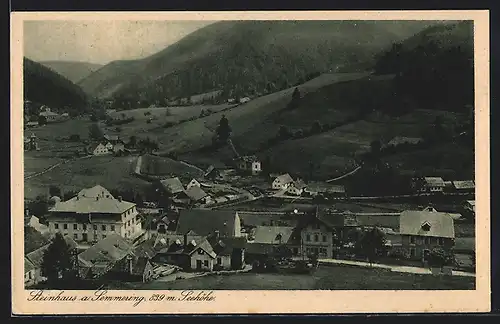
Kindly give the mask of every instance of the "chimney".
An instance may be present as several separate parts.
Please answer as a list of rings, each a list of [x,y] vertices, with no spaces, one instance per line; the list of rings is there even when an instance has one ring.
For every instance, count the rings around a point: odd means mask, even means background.
[[[184,235],[184,246],[185,248],[188,244],[188,237],[187,233],[185,234]]]
[[[118,201],[121,202],[122,202],[122,196],[118,196]]]
[[[214,234],[215,232],[215,238],[216,242],[218,242],[220,238],[220,234],[219,230],[215,230]]]

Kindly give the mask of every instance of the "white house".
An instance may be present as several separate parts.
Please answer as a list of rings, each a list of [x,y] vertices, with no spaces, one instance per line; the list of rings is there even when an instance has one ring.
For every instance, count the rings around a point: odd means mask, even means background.
[[[108,151],[113,151],[113,147],[114,147],[112,143],[110,142],[106,142],[105,146]]]
[[[272,188],[276,190],[283,190],[288,188],[293,182],[293,180],[291,176],[287,173],[288,174],[279,175],[281,176],[276,177],[272,183]]]
[[[245,103],[250,101],[251,99],[248,97],[242,97],[244,98],[240,98],[239,102],[241,103]]]
[[[201,185],[197,180],[193,178],[187,185],[186,188],[186,190],[188,190],[192,187],[196,187],[200,188],[201,186]]]
[[[101,143],[93,143],[95,144],[91,144],[87,149],[87,152],[90,154],[98,156],[103,155],[109,154],[110,152],[110,151],[107,146]]]
[[[305,187],[306,189],[306,185],[302,180],[298,180],[293,182],[288,186],[287,193],[294,195],[300,196],[304,191]]]
[[[64,235],[66,235],[78,242],[95,242],[105,238],[107,236],[115,233],[125,238],[133,239],[143,233],[141,221],[135,203],[124,201],[120,197],[116,198],[111,195],[109,191],[99,185],[93,187],[81,190],[76,196],[68,200],[57,203],[49,212],[48,220],[49,226],[49,231],[52,233],[60,232]]]

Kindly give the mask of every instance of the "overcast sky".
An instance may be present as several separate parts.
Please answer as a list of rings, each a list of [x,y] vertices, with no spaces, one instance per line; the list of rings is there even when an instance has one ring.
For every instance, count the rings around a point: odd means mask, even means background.
[[[48,61],[53,60],[76,61],[104,64],[114,60],[133,59],[145,57],[155,53],[174,43],[188,34],[211,23],[211,21],[76,21],[25,21],[24,26],[24,56],[36,61]]]

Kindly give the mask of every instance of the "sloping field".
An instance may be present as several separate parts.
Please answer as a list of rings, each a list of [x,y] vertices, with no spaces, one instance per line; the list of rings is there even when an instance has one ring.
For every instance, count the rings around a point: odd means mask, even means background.
[[[176,176],[180,177],[187,178],[199,177],[203,175],[203,171],[189,165],[167,158],[155,156],[147,155],[142,156],[141,169],[141,173],[146,175],[161,176]]]
[[[51,185],[55,185],[63,188],[64,191],[73,190],[78,191],[84,188],[93,186],[99,184],[110,190],[115,189],[123,189],[127,188],[139,190],[144,189],[149,183],[132,175],[132,171],[135,164],[136,157],[123,157],[104,156],[100,157],[94,157],[73,161],[62,165],[40,176],[25,181],[25,199],[31,199],[40,194],[46,194],[47,188]]]

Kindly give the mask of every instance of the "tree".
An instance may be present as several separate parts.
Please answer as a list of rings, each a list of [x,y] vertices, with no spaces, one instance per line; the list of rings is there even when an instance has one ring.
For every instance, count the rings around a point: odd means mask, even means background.
[[[205,111],[206,110],[202,109],[199,116],[200,118],[205,116]]]
[[[89,126],[89,137],[90,139],[99,140],[104,136],[104,134],[102,130],[98,124],[97,123],[93,123],[93,124]]]
[[[137,140],[136,136],[132,135],[133,136],[130,136],[128,144],[131,147],[135,147],[137,144]]]
[[[285,125],[281,125],[278,132],[278,138],[285,139],[286,139],[290,138],[291,134],[289,129]]]
[[[441,268],[444,266],[451,265],[453,262],[453,256],[448,252],[441,248],[435,248],[430,251],[427,257],[427,260],[430,267],[434,267]]]
[[[52,185],[49,188],[49,194],[51,197],[54,196],[59,196],[60,198],[61,194],[61,189],[59,187]]]
[[[362,255],[368,258],[371,266],[376,257],[382,254],[385,250],[386,239],[385,234],[377,227],[375,227],[370,230],[364,232],[362,235],[358,246]]]
[[[42,276],[46,277],[48,282],[54,288],[58,287],[63,283],[72,281],[77,278],[77,269],[73,269],[74,262],[72,254],[69,247],[61,233],[56,233],[56,234],[52,242],[48,247],[44,254],[41,268]]]
[[[39,125],[46,125],[47,123],[47,118],[44,116],[40,116],[39,115],[38,120]]]
[[[232,130],[229,124],[229,122],[225,115],[222,115],[221,120],[220,118],[219,124],[216,130],[216,134],[219,140],[223,142],[226,142],[230,137]]]
[[[48,203],[45,196],[38,196],[35,201],[32,201],[28,203],[28,208],[31,214],[38,217],[44,216],[47,214],[48,210]]]
[[[289,109],[294,109],[298,107],[299,102],[301,98],[301,96],[300,92],[298,88],[295,88],[293,93],[292,94],[292,98],[288,106]]]
[[[320,122],[318,121],[316,121],[312,124],[311,129],[311,133],[314,134],[320,133],[322,130],[322,126]]]

